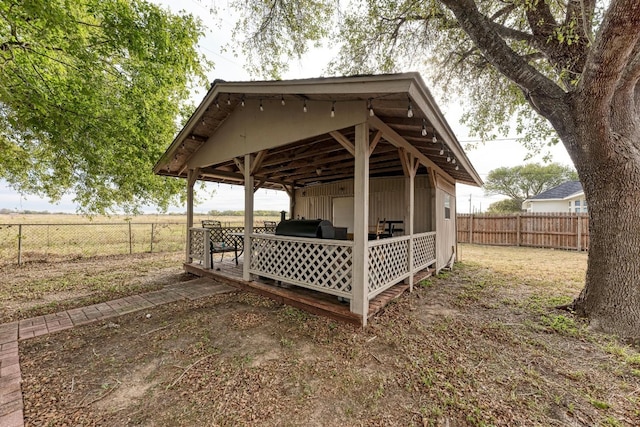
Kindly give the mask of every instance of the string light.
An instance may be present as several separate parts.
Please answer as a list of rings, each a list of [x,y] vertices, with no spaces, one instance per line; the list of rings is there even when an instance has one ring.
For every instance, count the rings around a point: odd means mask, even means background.
[[[444,145],[441,141],[441,148],[439,152],[440,155],[444,155]]]
[[[413,112],[411,100],[409,99],[408,103],[407,116],[407,117],[412,118],[414,114]]]
[[[227,105],[231,105],[231,96],[232,95],[228,94]]]
[[[283,95],[281,95],[281,105],[284,106],[285,106],[285,100]]]
[[[452,164],[456,164],[456,159],[457,158],[453,157],[452,162]]]
[[[421,134],[423,137],[427,135],[426,122],[424,118],[422,121],[422,127]]]
[[[374,111],[372,105],[372,98],[369,98],[368,101],[368,106],[369,116],[374,116]]]
[[[446,159],[448,163],[450,163],[452,159],[451,158],[450,152],[448,150],[447,153],[447,159]]]
[[[260,99],[260,103],[259,107],[260,111],[264,111],[263,102],[262,104],[262,99]]]
[[[336,101],[333,101],[332,104],[330,116],[333,117],[331,118],[335,117],[335,105]]]
[[[308,110],[306,100],[304,100],[303,107],[303,111],[305,114]]]
[[[201,121],[201,124],[204,125],[206,124],[204,117]]]
[[[437,135],[436,137],[435,132],[432,139],[432,141],[434,144],[438,142]]]
[[[216,96],[215,103],[215,105],[219,110],[220,108],[219,102],[217,97]]]
[[[245,105],[245,100],[244,95],[241,100],[241,106],[244,107]]]
[[[459,166],[457,164],[455,167],[456,172],[457,171],[459,170]]]

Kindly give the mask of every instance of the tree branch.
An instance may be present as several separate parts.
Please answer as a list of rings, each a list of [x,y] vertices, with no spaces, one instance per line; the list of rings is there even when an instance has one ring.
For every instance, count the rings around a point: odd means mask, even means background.
[[[541,39],[546,40],[553,34],[553,30],[556,28],[557,24],[550,10],[549,5],[546,1],[541,2],[537,2],[535,6],[526,7],[525,13],[530,27],[535,37]]]
[[[585,69],[577,89],[581,100],[589,99],[589,105],[593,108],[600,109],[603,116],[608,116],[612,98],[618,87],[618,82],[622,79],[627,67],[634,59],[632,55],[640,40],[640,3],[636,0],[612,0],[601,25],[600,32],[589,53],[587,60],[588,65]]]
[[[532,103],[540,112],[543,99],[562,99],[565,95],[564,91],[556,84],[538,71],[508,46],[504,40],[500,38],[493,26],[486,26],[487,18],[479,12],[474,0],[440,0],[443,4],[451,10],[457,18],[460,25],[491,64],[509,79],[521,87]],[[546,118],[554,112],[549,110],[543,112]]]

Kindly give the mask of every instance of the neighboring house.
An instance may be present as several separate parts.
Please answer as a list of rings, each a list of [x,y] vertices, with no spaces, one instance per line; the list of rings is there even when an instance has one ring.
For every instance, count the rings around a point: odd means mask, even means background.
[[[198,275],[212,277],[243,289],[248,289],[298,307],[363,324],[391,296],[412,286],[421,273],[443,269],[456,258],[456,182],[479,186],[483,184],[418,73],[328,78],[257,82],[216,82],[155,167],[156,174],[187,179],[187,248],[185,270]],[[210,230],[193,223],[193,186],[197,180],[245,186],[245,227]],[[290,196],[289,218],[274,229],[254,225],[253,211],[254,191],[260,188],[283,190]],[[214,267],[209,251],[229,248],[244,252],[238,266],[219,262]]]
[[[525,200],[522,205],[522,209],[532,213],[551,212],[558,212],[587,213],[587,206],[585,196],[580,181],[568,181],[545,191],[531,198]]]

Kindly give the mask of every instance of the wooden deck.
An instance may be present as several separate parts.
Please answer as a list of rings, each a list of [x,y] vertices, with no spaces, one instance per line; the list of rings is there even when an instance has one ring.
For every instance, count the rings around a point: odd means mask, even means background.
[[[225,259],[222,263],[217,256],[214,262],[214,269],[208,270],[197,264],[184,264],[185,271],[192,274],[203,277],[209,277],[239,289],[259,294],[284,304],[296,307],[309,312],[341,321],[358,325],[362,324],[361,316],[350,312],[348,302],[340,302],[336,296],[331,295],[293,285],[284,287],[276,284],[273,280],[264,278],[247,282],[242,279],[242,257],[237,267],[233,257]],[[397,298],[410,288],[408,284],[400,283],[381,293],[369,302],[368,320],[380,313],[389,302]],[[426,269],[414,276],[414,284],[433,274],[433,270]]]

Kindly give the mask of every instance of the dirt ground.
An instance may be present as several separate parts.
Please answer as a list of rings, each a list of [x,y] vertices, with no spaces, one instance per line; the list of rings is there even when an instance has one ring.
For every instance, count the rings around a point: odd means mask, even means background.
[[[640,353],[611,337],[591,331],[579,320],[553,306],[569,301],[579,290],[586,260],[584,254],[553,251],[465,246],[456,269],[424,282],[413,291],[396,300],[364,330],[316,316],[247,293],[233,292],[193,302],[180,302],[22,342],[20,348],[26,426],[222,425],[304,426],[426,426],[533,426],[640,426]],[[145,274],[155,284],[182,279],[179,270],[150,269]],[[556,265],[563,265],[566,271],[559,275]],[[111,270],[120,269],[114,261]]]

